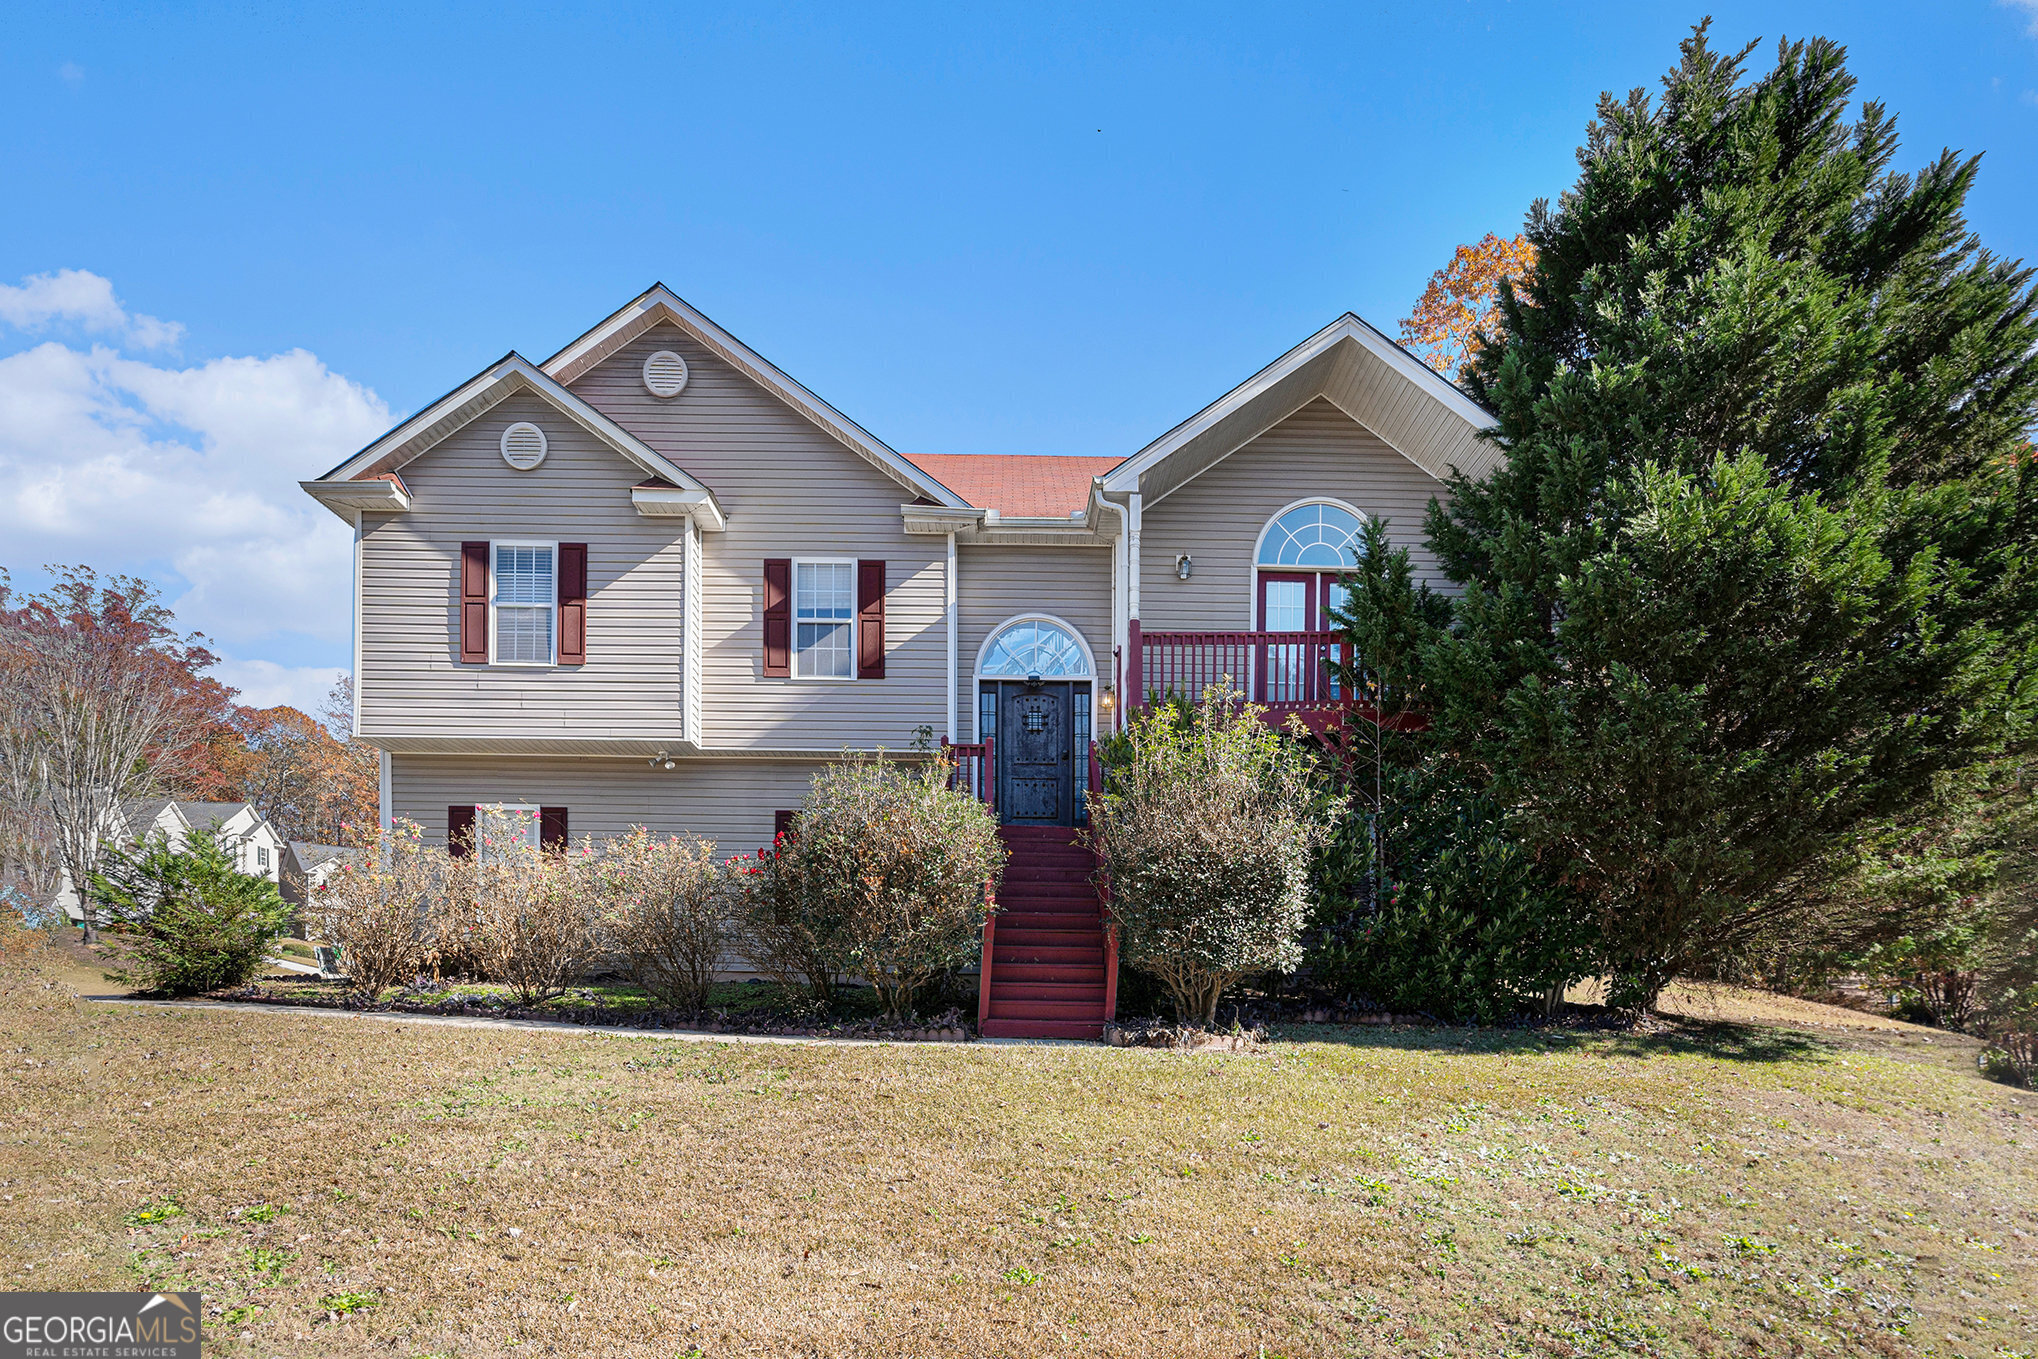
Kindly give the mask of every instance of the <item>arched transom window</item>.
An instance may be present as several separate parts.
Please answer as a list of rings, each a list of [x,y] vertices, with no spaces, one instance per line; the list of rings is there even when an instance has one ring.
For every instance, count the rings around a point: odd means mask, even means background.
[[[1029,619],[1013,623],[997,635],[985,652],[977,673],[981,677],[1025,678],[1032,676],[1062,678],[1091,676],[1091,668],[1082,644],[1067,630],[1046,619]]]
[[[1356,514],[1338,505],[1319,502],[1297,506],[1280,515],[1263,533],[1257,561],[1259,567],[1290,570],[1349,570],[1357,567],[1361,524]]]

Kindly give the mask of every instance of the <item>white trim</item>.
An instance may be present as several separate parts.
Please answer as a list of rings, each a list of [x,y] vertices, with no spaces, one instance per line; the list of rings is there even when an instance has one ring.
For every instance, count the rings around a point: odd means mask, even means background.
[[[1347,312],[1199,411],[1147,445],[1104,475],[1102,486],[1107,492],[1137,491],[1146,472],[1338,344],[1349,341],[1360,346],[1466,422],[1481,430],[1495,424],[1493,416],[1441,375],[1420,362],[1354,313]],[[1424,468],[1434,477],[1441,474],[1435,469]]]
[[[1259,580],[1261,572],[1292,573],[1312,572],[1320,575],[1334,571],[1341,572],[1356,568],[1333,568],[1298,566],[1264,566],[1257,560],[1266,534],[1280,517],[1295,509],[1312,504],[1329,504],[1345,510],[1364,522],[1373,522],[1376,517],[1350,503],[1334,497],[1318,495],[1301,498],[1282,507],[1269,517],[1256,537],[1249,563],[1247,612],[1248,630],[1261,630]]]
[[[354,515],[351,612],[352,616],[352,661],[353,709],[350,715],[350,734],[357,739],[360,735],[360,715],[363,705],[363,679],[361,671],[363,614],[362,599],[362,569],[364,529],[362,512],[357,510]]]
[[[385,749],[378,751],[378,801],[378,817],[380,828],[385,830],[393,827],[393,777],[391,752]]]
[[[699,522],[690,514],[686,519],[684,540],[682,620],[682,738],[697,748],[704,742],[702,733],[704,705],[701,691],[703,670],[703,614],[702,550]]]
[[[853,557],[792,557],[788,587],[789,636],[788,641],[788,679],[818,683],[841,683],[856,681],[860,667],[860,611],[856,603],[859,584],[858,558]],[[850,616],[846,621],[849,633],[849,674],[840,676],[804,675],[799,672],[799,570],[802,565],[847,565],[850,570],[851,592]]]
[[[510,668],[553,668],[557,667],[559,622],[558,613],[559,556],[558,540],[490,539],[489,544],[488,638],[489,665]],[[497,551],[499,547],[522,548],[545,548],[550,552],[553,595],[551,603],[545,606],[549,611],[549,644],[548,659],[544,661],[505,661],[497,658]],[[533,608],[537,605],[521,605],[516,607]]]
[[[946,736],[952,744],[956,739],[958,731],[957,710],[959,682],[958,669],[959,625],[958,554],[955,532],[947,534],[945,573],[946,660]]]
[[[1064,631],[1075,639],[1082,650],[1089,672],[1085,675],[1042,676],[1043,680],[1065,681],[1100,680],[1093,649],[1080,629],[1062,617],[1039,611],[1028,611],[1013,615],[994,625],[986,634],[973,663],[972,672],[973,679],[982,680],[982,665],[992,645],[1003,632],[1020,623],[1034,621],[1047,622]],[[1005,680],[1023,677],[995,676],[994,679]]]
[[[321,477],[300,485],[322,501],[341,492],[318,489],[352,482],[387,457],[394,458],[392,469],[406,465],[458,429],[466,427],[519,391],[528,391],[555,406],[563,414],[650,475],[661,477],[684,489],[712,494],[704,484],[590,405],[514,351],[422,411],[404,421]],[[373,494],[389,498],[397,492],[376,490]]]
[[[840,442],[904,484],[941,505],[967,509],[966,501],[765,359],[664,286],[660,282],[542,363],[543,372],[559,381],[570,382],[663,319],[671,323]]]

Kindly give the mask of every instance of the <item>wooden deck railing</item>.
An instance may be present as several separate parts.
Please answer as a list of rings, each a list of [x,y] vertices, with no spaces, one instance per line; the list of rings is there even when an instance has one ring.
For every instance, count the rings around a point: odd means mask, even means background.
[[[961,788],[994,809],[996,805],[995,738],[988,738],[980,743],[952,743],[944,739],[942,743],[943,753],[951,763],[949,788]]]
[[[1163,696],[1199,701],[1206,688],[1227,679],[1249,699],[1276,713],[1344,707],[1351,701],[1335,672],[1344,652],[1343,634],[1335,632],[1244,631],[1240,632],[1144,632],[1133,622],[1126,688],[1137,703]]]

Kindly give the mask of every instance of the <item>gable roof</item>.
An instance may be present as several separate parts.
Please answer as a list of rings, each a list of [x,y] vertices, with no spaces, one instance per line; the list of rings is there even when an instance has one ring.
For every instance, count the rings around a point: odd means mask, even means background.
[[[1094,478],[1119,465],[1120,459],[1108,456],[1005,455],[1001,454],[920,454],[911,460],[958,493],[971,508],[996,510],[1002,518],[1069,518],[1087,509]]]
[[[514,350],[466,382],[406,420],[319,478],[299,483],[302,488],[346,519],[356,508],[407,508],[408,499],[397,473],[400,468],[512,396],[526,391],[544,400],[649,475],[662,478],[694,496],[705,528],[721,529],[723,516],[708,487],[579,397]],[[363,484],[379,480],[386,484],[372,487]]]
[[[1433,477],[1445,480],[1454,468],[1472,477],[1484,476],[1502,461],[1500,448],[1478,436],[1495,423],[1492,414],[1443,377],[1354,313],[1346,313],[1105,474],[1101,488],[1108,492],[1139,491],[1152,500],[1169,493],[1312,400],[1324,397]]]
[[[188,824],[196,829],[220,826],[232,821],[244,811],[251,813],[258,825],[263,821],[260,813],[248,802],[219,802],[179,801],[174,804]]]
[[[964,499],[775,366],[660,283],[655,285],[543,362],[543,371],[557,382],[568,385],[661,321],[675,326],[838,441],[913,491],[945,507],[964,508]]]

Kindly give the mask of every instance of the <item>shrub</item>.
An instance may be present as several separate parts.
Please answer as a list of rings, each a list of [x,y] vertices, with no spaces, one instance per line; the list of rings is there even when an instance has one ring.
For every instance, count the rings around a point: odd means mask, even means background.
[[[1349,819],[1326,857],[1355,862],[1356,870],[1325,872],[1319,861],[1319,882],[1331,885],[1320,896],[1307,966],[1316,985],[1390,1011],[1428,1013],[1447,1020],[1495,1021],[1554,1010],[1568,984],[1592,971],[1594,933],[1586,906],[1541,870],[1489,800],[1461,787],[1438,787],[1434,770],[1398,771],[1385,780],[1379,816]]]
[[[821,927],[813,933],[840,968],[869,982],[878,992],[889,1016],[901,1019],[912,1012],[914,993],[943,973],[970,960],[1002,874],[1005,853],[993,812],[968,794],[948,788],[949,766],[936,759],[905,766],[881,759],[831,764],[816,775],[803,802],[789,856],[799,882],[798,896]]]
[[[607,843],[593,869],[607,947],[630,980],[663,1003],[690,1013],[703,1010],[735,907],[734,869],[716,858],[714,842],[655,838],[641,826]]]
[[[804,993],[807,1004],[824,1011],[833,1005],[841,921],[826,917],[806,891],[802,861],[794,851],[795,837],[781,832],[769,849],[731,861],[736,877],[741,926],[750,961],[790,995]]]
[[[346,857],[310,896],[305,912],[308,930],[315,938],[340,947],[342,964],[353,990],[372,1002],[387,988],[412,982],[426,967],[440,928],[439,912],[453,877],[450,857],[442,847],[425,845],[418,824],[399,820],[355,853]]]
[[[124,968],[113,975],[145,992],[174,995],[197,994],[245,982],[259,971],[271,939],[282,932],[289,911],[272,882],[238,872],[232,851],[210,830],[192,830],[180,849],[158,834],[130,850],[106,849],[103,868],[91,877],[97,913],[125,946]]]
[[[487,977],[509,987],[519,1005],[533,1006],[560,994],[589,972],[601,955],[601,932],[596,910],[599,872],[593,846],[587,842],[562,853],[546,853],[528,841],[523,822],[497,808],[477,812],[472,863],[472,937]]]
[[[1167,987],[1180,1021],[1210,1023],[1226,986],[1260,971],[1292,972],[1302,959],[1300,937],[1308,910],[1310,857],[1328,838],[1324,818],[1342,807],[1318,791],[1309,752],[1265,725],[1260,713],[1227,684],[1207,689],[1200,707],[1160,704],[1136,718],[1123,739],[1113,743],[1106,790],[1092,802],[1090,835],[1108,881],[1112,919],[1126,960],[1154,975]]]
[[[1988,1017],[1986,1027],[1989,1043],[1980,1056],[1982,1072],[1991,1079],[2027,1088],[2038,1085],[2038,987],[2026,987],[2022,991],[2010,992],[2000,999]]]

